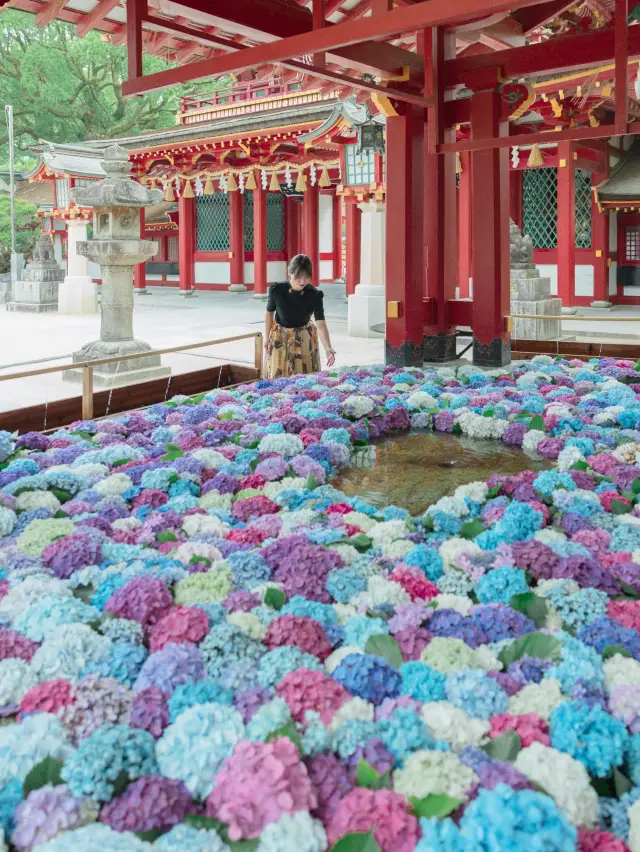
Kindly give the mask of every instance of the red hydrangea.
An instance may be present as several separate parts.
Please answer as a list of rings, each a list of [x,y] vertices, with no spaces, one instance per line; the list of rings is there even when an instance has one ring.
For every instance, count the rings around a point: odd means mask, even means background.
[[[318,711],[324,724],[328,725],[339,708],[352,697],[350,693],[338,682],[323,672],[300,668],[287,674],[277,686],[276,690],[279,697],[284,698],[290,708],[293,718],[298,722],[303,722],[307,710]]]
[[[336,503],[326,508],[326,515],[337,514],[344,515],[353,512],[353,507],[346,503]]]
[[[329,843],[333,844],[344,835],[353,832],[367,832],[373,829],[375,838],[382,850],[386,852],[413,852],[420,836],[418,819],[410,813],[410,804],[405,796],[388,789],[373,790],[366,788],[354,788],[340,801],[330,822],[327,831]]]
[[[418,569],[412,569],[408,567],[399,566],[394,569],[391,575],[391,579],[402,587],[410,596],[412,600],[430,600],[440,594],[440,589],[432,582],[427,579],[423,572]]]
[[[628,845],[621,839],[609,832],[598,829],[590,830],[583,828],[579,828],[578,833],[578,852],[630,852]]]
[[[243,478],[240,483],[240,489],[260,489],[265,485],[267,481],[266,477],[256,473],[254,473]]]
[[[194,607],[174,607],[169,613],[162,618],[151,628],[150,637],[150,649],[152,653],[160,650],[168,643],[174,643],[179,644],[187,642],[198,644],[202,641],[209,631],[209,623],[208,618],[204,610]]]
[[[216,777],[216,785],[206,801],[206,815],[220,820],[228,826],[229,839],[234,841],[259,837],[266,825],[278,821],[283,814],[314,810],[317,805],[317,797],[305,765],[301,760],[296,746],[286,736],[267,743],[240,741]]]
[[[610,600],[607,605],[607,613],[608,617],[622,625],[640,632],[640,600],[630,600],[618,601]]]
[[[547,723],[535,713],[528,713],[521,715],[514,715],[505,712],[495,716],[491,720],[491,728],[488,734],[490,738],[496,738],[509,730],[513,730],[519,735],[523,749],[537,741],[546,746],[550,745],[549,730]]]
[[[332,646],[327,637],[324,629],[318,621],[307,617],[288,614],[276,619],[270,623],[263,643],[271,650],[283,646],[297,647],[302,651],[316,656],[322,661],[332,653]]]
[[[0,631],[0,659],[16,658],[24,660],[26,662],[30,662],[39,645],[25,636],[11,629],[3,628]]]
[[[615,490],[610,491],[603,492],[598,495],[602,506],[607,512],[611,512],[613,501],[617,501],[624,504],[626,506],[632,506],[629,500],[621,495]]]
[[[183,782],[155,774],[150,774],[140,778],[129,785],[122,795],[103,805],[100,814],[100,821],[108,825],[116,831],[144,832],[158,830],[167,830],[183,821],[186,814],[192,809],[194,804],[190,794]]]
[[[226,536],[227,540],[238,543],[247,543],[256,546],[261,545],[267,537],[266,533],[252,526],[243,529],[233,528]]]
[[[20,715],[43,712],[55,714],[67,705],[71,704],[75,700],[71,683],[63,678],[44,682],[33,687],[25,694],[20,704]]]
[[[136,621],[144,627],[149,627],[157,623],[170,608],[173,603],[172,597],[166,585],[158,579],[143,577],[134,579],[116,591],[108,600],[105,609],[120,618],[124,618]]]
[[[153,508],[158,508],[168,502],[169,497],[165,492],[160,489],[145,489],[132,500],[132,507],[136,509],[144,505],[148,505]]]
[[[250,518],[267,514],[274,514],[279,512],[279,506],[266,496],[258,495],[237,502],[233,505],[232,512],[233,517],[241,521],[246,522],[250,520]]]

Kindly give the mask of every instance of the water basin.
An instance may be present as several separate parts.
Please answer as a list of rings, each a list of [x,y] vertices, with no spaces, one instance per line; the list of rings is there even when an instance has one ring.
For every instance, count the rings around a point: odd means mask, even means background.
[[[368,447],[354,454],[352,466],[344,469],[331,483],[349,496],[359,496],[373,506],[382,508],[389,505],[405,508],[413,515],[422,514],[429,506],[461,485],[480,480],[486,480],[492,474],[512,475],[526,469],[541,470],[552,467],[552,461],[527,456],[520,448],[509,446],[498,440],[481,440],[443,433],[426,432],[404,434]]]

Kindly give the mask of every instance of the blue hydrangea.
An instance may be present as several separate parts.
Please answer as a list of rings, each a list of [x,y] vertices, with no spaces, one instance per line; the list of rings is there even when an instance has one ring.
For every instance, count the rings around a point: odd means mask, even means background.
[[[460,831],[456,824],[450,819],[443,819],[433,818],[429,819],[421,818],[420,825],[422,836],[415,848],[414,852],[466,852],[465,845],[460,835]]]
[[[368,582],[368,578],[362,573],[352,567],[331,570],[328,576],[325,587],[334,600],[340,603],[347,603],[353,596],[367,588]]]
[[[495,525],[494,531],[506,544],[531,538],[542,526],[543,518],[542,514],[527,503],[513,501],[507,507],[502,517]]]
[[[23,798],[23,789],[22,784],[17,778],[13,778],[4,785],[0,791],[0,826],[4,831],[7,837],[12,833],[14,825],[14,816],[15,810]]]
[[[444,700],[445,694],[446,676],[425,663],[417,661],[409,661],[402,664],[400,668],[401,680],[402,678],[400,693],[424,703]]]
[[[640,799],[640,786],[636,786],[631,790],[621,796],[619,800],[611,798],[600,798],[601,816],[601,824],[604,829],[610,831],[618,837],[627,842],[629,838],[630,825],[628,812],[632,805]]]
[[[167,833],[158,838],[153,845],[154,852],[203,852],[228,852],[228,847],[213,829],[199,829],[183,824],[178,824]]]
[[[344,622],[345,645],[364,649],[367,641],[371,636],[389,633],[389,628],[387,622],[380,618],[364,616],[353,616]]]
[[[502,566],[484,574],[477,583],[475,589],[478,600],[482,603],[499,603],[508,604],[513,596],[526,592],[528,588],[524,571],[520,569],[506,566]]]
[[[349,447],[351,442],[351,438],[347,429],[341,428],[330,428],[323,431],[321,439],[323,443],[337,443]]]
[[[399,707],[393,713],[389,719],[381,719],[378,723],[379,736],[386,747],[394,756],[400,766],[413,751],[435,748],[436,742],[425,726],[421,718],[411,709]]]
[[[598,705],[591,707],[580,701],[562,702],[552,713],[550,724],[551,745],[559,750],[567,753],[584,764],[590,774],[600,778],[607,777],[611,772],[612,767],[622,764],[629,737],[624,723],[608,714]]]
[[[308,600],[299,595],[296,595],[286,602],[279,614],[299,616],[313,619],[319,622],[324,626],[333,625],[338,626],[338,617],[336,612],[332,606],[328,604],[324,604],[317,601]]]
[[[631,628],[627,628],[608,618],[600,618],[581,628],[577,635],[580,640],[593,648],[601,655],[607,646],[622,645],[635,659],[640,660],[640,634]]]
[[[438,551],[423,544],[418,544],[403,556],[403,561],[406,565],[419,567],[424,572],[428,579],[434,582],[442,575],[444,569],[443,565],[443,561]]]
[[[634,785],[640,785],[640,733],[634,733],[629,738],[627,745],[627,750],[625,758],[625,764],[627,777],[631,780]]]
[[[606,615],[608,598],[605,592],[592,588],[584,588],[572,593],[560,586],[554,586],[545,595],[551,604],[558,613],[566,626],[576,629]]]
[[[161,490],[168,492],[170,487],[178,478],[178,471],[173,467],[166,467],[145,471],[142,475],[140,483],[143,489],[150,489]]]
[[[233,694],[230,690],[226,689],[214,680],[205,679],[200,681],[190,682],[177,686],[169,700],[168,705],[171,723],[175,721],[178,716],[194,705],[213,703],[229,706],[233,704]]]
[[[563,488],[572,491],[576,490],[576,486],[573,480],[569,474],[565,472],[562,473],[555,469],[541,471],[532,484],[534,489],[545,497],[550,498],[556,489]]]
[[[462,670],[454,672],[448,676],[446,683],[446,696],[448,701],[472,717],[487,720],[493,716],[507,711],[508,699],[507,695],[494,678],[489,677],[484,670]]]
[[[234,663],[244,661],[258,661],[264,653],[264,646],[250,637],[239,628],[229,623],[221,623],[213,626],[199,647],[201,651],[210,675],[215,678],[228,666]]]
[[[349,655],[343,659],[333,673],[334,679],[341,683],[352,695],[360,697],[375,704],[380,704],[386,697],[395,697],[400,693],[401,681],[400,673],[385,661],[371,654],[354,654]]]
[[[156,744],[152,735],[146,731],[130,728],[124,725],[107,726],[103,725],[87,738],[81,742],[79,748],[67,759],[62,770],[62,778],[75,798],[91,797],[99,802],[107,802],[112,799],[115,791],[115,784],[121,773],[125,773],[129,779],[134,780],[145,775],[158,771],[155,753]]]
[[[324,667],[315,656],[301,651],[297,648],[287,646],[277,648],[264,654],[259,662],[257,678],[259,685],[265,687],[275,686],[290,672],[303,667],[313,670],[324,671]]]
[[[611,551],[617,551],[632,552],[640,547],[640,526],[628,523],[623,523],[618,525],[613,533],[609,546]]]
[[[101,632],[115,643],[132,644],[141,644],[144,640],[144,631],[141,625],[134,621],[129,619],[119,618],[106,618],[101,623],[99,628]]]
[[[81,677],[85,677],[92,674],[97,674],[104,678],[113,678],[132,688],[148,655],[148,650],[140,644],[122,643],[115,643],[111,646],[109,655],[100,659],[91,661],[82,672]]]
[[[47,597],[34,602],[18,616],[13,625],[14,629],[36,642],[41,642],[59,627],[70,624],[77,623],[87,624],[100,618],[100,612],[96,607],[85,604],[80,600],[72,597],[66,598]]]
[[[341,724],[333,734],[331,738],[331,750],[336,752],[343,761],[354,754],[359,746],[363,746],[370,740],[378,735],[378,725],[372,721],[359,719],[349,719]]]
[[[277,697],[267,702],[259,707],[250,720],[247,725],[247,738],[255,742],[260,741],[265,741],[269,735],[286,725],[291,721],[291,713],[287,703],[283,698]]]
[[[573,695],[579,684],[590,684],[597,686],[604,684],[604,674],[601,655],[593,649],[579,640],[567,635],[563,635],[563,643],[561,651],[561,662],[548,669],[547,676],[556,679],[560,682],[562,691],[566,694]]]
[[[328,730],[323,723],[319,713],[315,711],[307,710],[305,713],[305,729],[301,739],[303,756],[308,757],[312,757],[329,750],[331,740],[331,736]]]
[[[235,586],[246,589],[252,589],[270,579],[271,573],[269,567],[264,559],[259,553],[251,551],[239,551],[228,555],[227,561],[231,567]]]

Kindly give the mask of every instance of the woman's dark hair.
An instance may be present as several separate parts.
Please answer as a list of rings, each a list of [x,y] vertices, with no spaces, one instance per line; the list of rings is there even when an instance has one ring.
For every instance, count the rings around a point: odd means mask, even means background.
[[[288,276],[299,277],[303,276],[312,278],[313,272],[313,265],[311,259],[307,256],[303,254],[296,254],[291,260],[288,267]]]

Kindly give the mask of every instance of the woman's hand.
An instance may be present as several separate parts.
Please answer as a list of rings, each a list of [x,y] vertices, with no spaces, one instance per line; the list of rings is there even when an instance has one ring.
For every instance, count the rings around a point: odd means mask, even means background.
[[[264,344],[264,351],[267,355],[269,351],[269,340],[267,339],[265,339]]]
[[[335,350],[331,349],[327,349],[326,351],[327,363],[327,367],[331,367],[334,365],[336,356]]]

